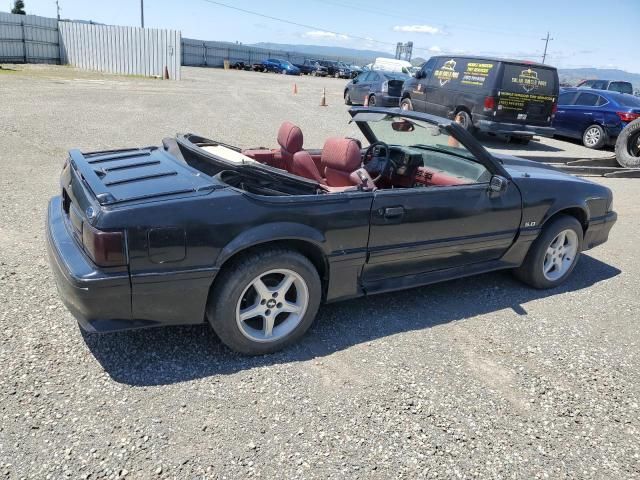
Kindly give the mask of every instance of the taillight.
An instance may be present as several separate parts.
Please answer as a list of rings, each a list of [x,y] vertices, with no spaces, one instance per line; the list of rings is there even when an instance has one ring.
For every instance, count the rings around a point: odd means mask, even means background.
[[[387,93],[388,91],[388,81],[384,81],[382,84],[381,90],[383,93]]]
[[[555,115],[557,112],[558,108],[557,103],[554,103],[552,107],[552,115]]]
[[[626,122],[630,122],[636,119],[640,118],[640,114],[639,113],[621,112],[616,112],[616,113],[622,121]]]
[[[95,228],[85,221],[83,222],[82,235],[83,246],[86,252],[96,265],[105,267],[126,265],[126,261],[124,245],[124,233],[119,231],[111,232],[101,231]]]
[[[486,96],[484,100],[484,111],[492,111],[495,109],[496,103],[495,97],[490,96]]]

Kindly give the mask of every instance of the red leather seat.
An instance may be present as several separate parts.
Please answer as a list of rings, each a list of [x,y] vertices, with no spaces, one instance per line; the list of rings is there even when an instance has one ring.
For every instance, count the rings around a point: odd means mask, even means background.
[[[293,157],[294,154],[302,150],[303,144],[303,135],[301,129],[297,126],[290,122],[284,121],[278,130],[277,141],[280,147],[280,150],[258,149],[253,149],[243,150],[242,153],[260,162],[291,172]]]
[[[319,168],[309,153],[304,151],[300,151],[293,155],[293,159],[291,172],[297,175],[314,180],[330,187],[345,187],[358,185],[358,175],[352,177],[352,173],[359,169],[362,161],[360,147],[355,139],[334,137],[326,139],[322,152]]]

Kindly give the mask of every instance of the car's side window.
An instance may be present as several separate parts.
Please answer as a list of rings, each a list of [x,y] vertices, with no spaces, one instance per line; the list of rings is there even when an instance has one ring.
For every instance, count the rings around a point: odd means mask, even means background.
[[[599,95],[591,93],[580,93],[575,102],[575,105],[582,106],[595,106],[598,101]]]
[[[597,100],[596,106],[602,106],[607,104],[608,102],[609,101],[605,98],[601,96],[598,96],[598,102]]]
[[[560,93],[558,100],[558,105],[564,106],[573,104],[572,102],[575,96],[575,92],[566,92],[561,94]]]

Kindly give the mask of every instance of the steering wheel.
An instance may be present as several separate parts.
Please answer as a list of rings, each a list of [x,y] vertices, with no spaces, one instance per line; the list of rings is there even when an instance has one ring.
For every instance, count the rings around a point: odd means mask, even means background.
[[[379,175],[373,179],[374,184],[375,183],[386,174],[393,165],[393,161],[391,158],[391,152],[388,144],[382,141],[377,141],[369,145],[364,154],[363,159],[363,165],[365,168],[370,165],[374,157],[374,153],[375,149],[380,147],[384,149],[386,155],[381,159],[382,165],[381,169],[375,168],[379,171]]]

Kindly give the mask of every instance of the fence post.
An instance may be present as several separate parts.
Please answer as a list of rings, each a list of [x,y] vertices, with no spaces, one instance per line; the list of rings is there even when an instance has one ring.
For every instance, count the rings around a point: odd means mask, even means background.
[[[207,48],[206,43],[207,42],[203,41],[203,64],[206,68],[207,64]]]
[[[23,46],[24,63],[26,64],[28,60],[28,55],[27,51],[26,38],[25,27],[24,20],[21,19],[22,40]]]

